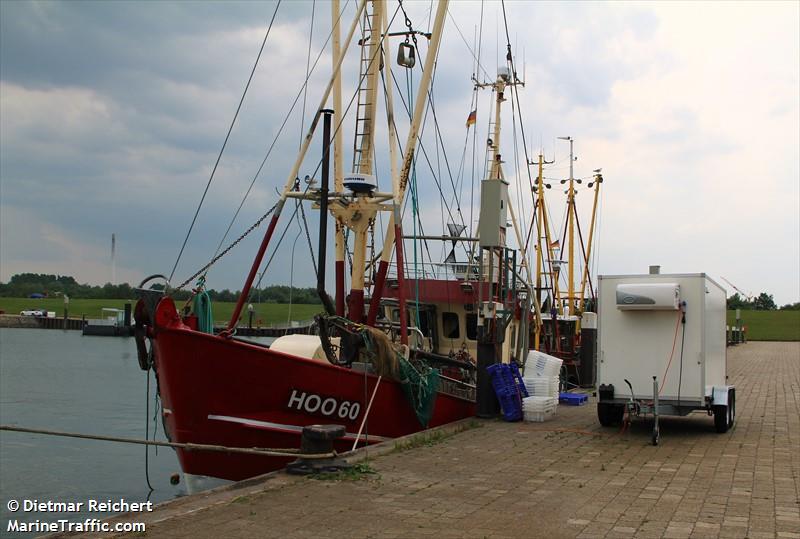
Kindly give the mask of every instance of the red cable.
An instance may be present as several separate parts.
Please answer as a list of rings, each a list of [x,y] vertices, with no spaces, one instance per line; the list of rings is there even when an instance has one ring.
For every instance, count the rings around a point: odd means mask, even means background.
[[[674,355],[675,347],[677,339],[678,330],[680,326],[680,322],[683,314],[683,310],[681,307],[678,311],[678,315],[673,342],[672,349],[668,363],[664,375],[662,378],[661,388],[660,386],[658,393],[660,395],[662,391],[664,386],[669,368]]]

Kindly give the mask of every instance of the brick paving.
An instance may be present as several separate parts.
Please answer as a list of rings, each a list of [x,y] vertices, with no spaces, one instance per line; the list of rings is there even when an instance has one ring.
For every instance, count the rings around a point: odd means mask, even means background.
[[[432,444],[371,458],[368,463],[377,472],[360,480],[321,480],[280,475],[242,489],[189,498],[166,504],[150,515],[146,537],[183,538],[250,537],[311,538],[318,537],[379,538],[437,537],[498,538],[538,537],[555,538],[775,538],[800,539],[800,343],[750,343],[729,349],[729,377],[737,387],[737,425],[726,434],[714,433],[712,418],[698,412],[684,418],[662,417],[660,447],[650,445],[651,422],[638,419],[627,433],[598,425],[593,399],[584,407],[559,406],[557,417],[544,423],[507,423],[500,421],[475,421],[477,426]]]

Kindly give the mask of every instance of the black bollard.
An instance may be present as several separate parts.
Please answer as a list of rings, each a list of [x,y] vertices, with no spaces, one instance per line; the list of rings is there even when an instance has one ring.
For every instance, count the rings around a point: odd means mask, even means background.
[[[308,454],[319,454],[332,453],[334,449],[334,441],[344,436],[345,432],[345,427],[341,425],[311,425],[303,428],[301,438],[301,452]],[[288,464],[286,468],[287,473],[299,475],[305,475],[323,472],[334,472],[350,468],[350,465],[340,458],[334,457],[319,459],[304,459],[302,456],[296,460]]]

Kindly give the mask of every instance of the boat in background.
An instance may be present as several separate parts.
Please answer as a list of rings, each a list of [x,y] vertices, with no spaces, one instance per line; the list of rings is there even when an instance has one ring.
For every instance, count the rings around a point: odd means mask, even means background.
[[[86,336],[122,336],[129,337],[134,335],[134,327],[132,317],[132,307],[130,303],[126,303],[124,309],[112,308],[101,308],[101,318],[97,319],[87,319],[82,329],[82,334]]]

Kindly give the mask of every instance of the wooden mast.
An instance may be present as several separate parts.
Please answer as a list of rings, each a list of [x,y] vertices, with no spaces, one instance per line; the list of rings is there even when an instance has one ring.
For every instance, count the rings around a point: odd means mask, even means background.
[[[373,9],[370,26],[371,30],[368,57],[368,64],[364,79],[366,104],[361,102],[356,133],[360,139],[357,151],[358,158],[354,157],[355,172],[367,175],[373,175],[373,150],[375,115],[377,100],[377,84],[380,67],[380,55],[381,51],[384,2],[375,1],[371,2]],[[358,213],[351,213],[348,226],[355,234],[351,275],[351,290],[348,303],[348,316],[352,321],[361,322],[363,317],[367,234],[374,221],[378,208],[364,208]]]
[[[334,173],[334,192],[339,193],[343,192],[343,148],[342,117],[342,102],[341,71],[336,66],[342,53],[341,48],[339,21],[341,15],[339,0],[331,0],[332,28],[332,60],[334,68],[333,103],[335,132],[333,141]],[[336,315],[345,316],[345,254],[344,225],[336,218],[335,223],[335,291]]]

